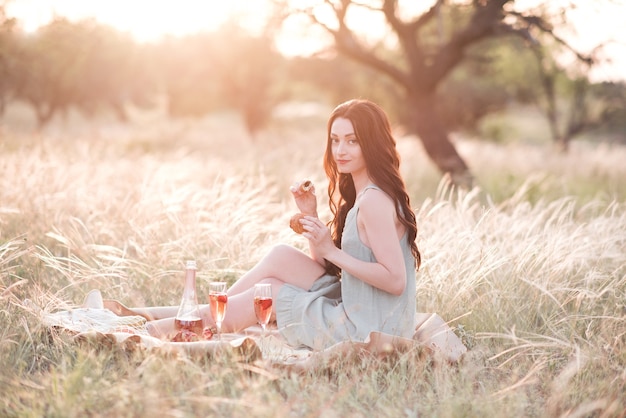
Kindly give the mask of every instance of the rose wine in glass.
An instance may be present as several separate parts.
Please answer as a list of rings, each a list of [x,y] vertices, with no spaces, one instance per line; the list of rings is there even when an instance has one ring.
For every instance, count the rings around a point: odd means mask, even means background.
[[[272,303],[273,305],[271,286],[270,284],[255,284],[254,291],[254,310],[258,322],[261,326],[264,334],[272,312]]]
[[[226,291],[226,282],[211,282],[209,285],[209,301],[211,314],[216,325],[218,333],[218,340],[221,340],[221,327],[225,316],[228,297]]]

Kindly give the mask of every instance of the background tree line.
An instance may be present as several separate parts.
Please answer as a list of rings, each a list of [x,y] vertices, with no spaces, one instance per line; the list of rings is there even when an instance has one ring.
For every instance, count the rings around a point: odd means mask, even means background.
[[[554,141],[565,150],[572,137],[594,130],[626,143],[626,88],[624,83],[591,83],[587,77],[592,58],[581,56],[577,68],[563,68],[554,58],[563,45],[532,34],[530,24],[523,29],[515,28],[516,36],[503,37],[492,28],[502,23],[505,0],[480,1],[463,6],[438,1],[432,9],[410,22],[401,22],[395,12],[396,0],[385,0],[377,11],[384,14],[406,48],[392,48],[382,43],[362,47],[343,19],[353,2],[345,0],[334,4],[338,25],[325,28],[335,37],[335,48],[316,56],[291,58],[284,57],[275,49],[276,22],[269,22],[265,31],[253,35],[232,21],[217,30],[177,38],[171,37],[154,44],[139,44],[128,35],[92,20],[73,22],[59,17],[31,33],[22,32],[16,20],[8,18],[0,6],[0,113],[10,101],[22,101],[32,106],[40,126],[73,107],[89,117],[104,110],[112,111],[122,120],[127,120],[127,106],[152,107],[164,101],[170,117],[194,117],[225,109],[239,111],[252,137],[268,123],[276,105],[287,100],[319,100],[335,103],[353,97],[367,97],[379,102],[410,131],[428,137],[429,131],[417,122],[416,113],[437,116],[448,131],[476,131],[484,116],[505,110],[515,104],[535,106],[544,115]],[[411,69],[407,56],[412,64],[424,60],[416,83],[404,85],[395,70]],[[428,63],[451,51],[453,62],[435,73]],[[407,102],[407,92],[428,75],[428,70],[437,75]],[[471,35],[469,30],[486,19],[493,19],[483,35]],[[521,15],[520,19],[546,31],[545,22]],[[316,20],[310,10],[288,9],[284,14],[304,13]],[[501,140],[506,133],[491,131],[492,139]],[[410,52],[418,48],[427,51],[411,59]],[[459,33],[477,38],[456,40]],[[419,99],[433,95],[422,104]],[[414,32],[401,39],[409,29]]]

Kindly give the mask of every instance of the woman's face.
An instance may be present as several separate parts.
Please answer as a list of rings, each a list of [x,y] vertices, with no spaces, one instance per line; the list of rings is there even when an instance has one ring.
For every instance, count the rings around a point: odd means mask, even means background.
[[[332,154],[339,173],[356,175],[366,170],[365,160],[362,153],[361,147],[354,131],[352,122],[348,119],[339,117],[332,122],[330,136]]]

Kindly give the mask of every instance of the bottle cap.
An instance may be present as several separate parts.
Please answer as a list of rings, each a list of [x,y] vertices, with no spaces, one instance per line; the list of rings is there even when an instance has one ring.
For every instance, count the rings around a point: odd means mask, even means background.
[[[196,261],[194,260],[187,260],[186,263],[186,269],[188,270],[192,269],[195,270],[197,269],[196,265]]]

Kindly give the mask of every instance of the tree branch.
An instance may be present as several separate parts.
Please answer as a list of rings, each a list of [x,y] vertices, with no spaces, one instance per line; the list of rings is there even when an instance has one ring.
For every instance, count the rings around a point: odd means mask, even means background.
[[[553,38],[556,42],[563,46],[571,52],[581,61],[589,65],[593,65],[594,61],[592,56],[582,54],[573,47],[566,41],[554,33],[552,25],[539,16],[531,16],[525,15],[519,12],[511,11],[508,14],[517,18],[526,23],[526,30],[529,31],[533,27],[537,28],[541,32],[546,34]]]
[[[424,82],[434,85],[446,77],[449,72],[463,59],[465,49],[470,45],[476,42],[496,33],[503,16],[503,6],[513,0],[483,0],[479,4],[475,4],[475,10],[468,24],[462,29],[454,33],[449,41],[435,55]]]
[[[411,77],[416,78],[423,68],[423,51],[418,43],[417,30],[420,26],[415,24],[415,22],[410,23],[406,23],[400,20],[396,15],[397,5],[397,0],[385,0],[383,6],[382,10],[388,23],[396,34],[401,45],[406,55],[406,58],[409,63]]]
[[[443,6],[445,0],[438,0],[428,11],[421,15],[411,22],[408,23],[410,30],[416,33],[425,25],[431,21],[437,14],[441,6]]]
[[[407,87],[411,84],[407,74],[397,67],[392,65],[380,58],[372,51],[364,47],[357,39],[352,31],[347,25],[345,19],[348,8],[352,2],[349,0],[341,0],[341,5],[336,5],[330,0],[324,1],[332,7],[338,22],[338,29],[334,29],[320,21],[310,9],[307,14],[315,23],[321,26],[334,37],[336,46],[339,51],[355,60],[380,71],[387,75],[402,85]]]

